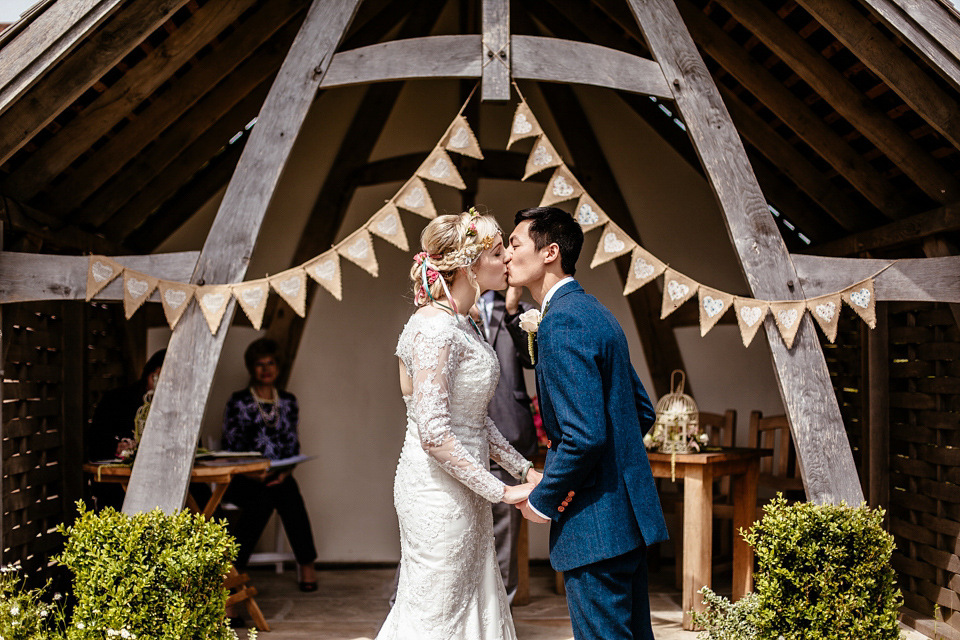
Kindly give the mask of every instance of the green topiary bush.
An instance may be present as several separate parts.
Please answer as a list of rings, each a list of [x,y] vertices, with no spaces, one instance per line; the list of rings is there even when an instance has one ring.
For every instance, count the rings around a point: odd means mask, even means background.
[[[732,605],[705,589],[708,613],[694,618],[705,630],[700,637],[711,640],[722,640],[745,637],[760,640],[896,640],[901,637],[897,619],[902,600],[890,562],[894,540],[882,527],[884,510],[842,505],[789,504],[780,495],[765,508],[765,515],[745,537],[756,553],[755,595]],[[726,630],[740,628],[742,635],[728,634]]]
[[[223,587],[223,581],[238,547],[222,524],[184,511],[168,517],[159,510],[130,517],[109,508],[97,514],[78,503],[80,514],[73,526],[58,528],[67,538],[64,550],[55,560],[73,571],[76,603],[67,632],[68,640],[101,640],[106,637],[166,640],[202,638],[213,640],[234,640],[236,635],[225,622],[224,608],[228,593]]]

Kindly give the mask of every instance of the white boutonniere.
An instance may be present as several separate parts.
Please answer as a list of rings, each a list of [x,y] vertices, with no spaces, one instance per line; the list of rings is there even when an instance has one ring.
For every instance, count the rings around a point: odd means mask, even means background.
[[[520,323],[519,324],[520,328],[528,333],[528,349],[531,361],[535,365],[534,343],[534,339],[539,327],[542,317],[541,311],[535,309],[530,309],[519,316]]]

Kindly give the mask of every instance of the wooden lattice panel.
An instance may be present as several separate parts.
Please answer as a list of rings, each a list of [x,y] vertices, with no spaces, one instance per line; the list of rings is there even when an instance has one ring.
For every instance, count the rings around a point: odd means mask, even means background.
[[[944,621],[937,630],[943,638],[960,638],[960,558],[957,553],[960,533],[960,375],[960,332],[947,305],[901,303],[890,305],[890,512],[890,528],[898,544],[894,559],[906,606],[925,616],[932,616],[936,604]]]
[[[848,309],[844,309],[839,322],[837,338],[832,345],[821,335],[821,343],[848,437],[858,471],[862,478],[863,448],[862,421],[865,390],[862,369],[863,364],[862,337],[863,322]]]
[[[5,358],[3,393],[2,460],[2,559],[5,564],[19,561],[26,575],[33,579],[47,575],[48,556],[60,547],[61,537],[53,530],[63,519],[63,415],[62,406],[64,379],[63,328],[64,320],[59,302],[5,307],[3,321],[3,347]]]

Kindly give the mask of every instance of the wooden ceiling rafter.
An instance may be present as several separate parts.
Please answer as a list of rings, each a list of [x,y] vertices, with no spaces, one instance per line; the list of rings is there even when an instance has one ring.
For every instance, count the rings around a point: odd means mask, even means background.
[[[73,54],[49,70],[26,92],[0,116],[0,166],[70,105],[185,4],[188,0],[132,0],[74,50]]]
[[[257,0],[212,0],[192,14],[189,20],[171,33],[167,38],[88,105],[60,130],[55,141],[40,148],[3,181],[0,187],[4,192],[27,201],[32,198],[125,119],[177,71],[253,5]],[[105,153],[98,153],[99,158],[110,157]],[[85,183],[74,181],[73,188]],[[72,191],[74,199],[82,195]]]
[[[95,227],[103,223],[115,210],[103,193],[96,192],[112,178],[125,171],[138,154],[147,153],[150,145],[178,125],[192,108],[205,100],[210,92],[219,90],[233,72],[248,73],[263,66],[246,63],[255,52],[277,59],[281,47],[292,41],[292,28],[283,36],[276,36],[303,8],[303,0],[281,0],[257,8],[199,63],[184,73],[162,93],[158,95],[130,122],[101,146],[90,153],[83,163],[61,182],[51,188],[48,195],[54,214],[67,215],[76,222]],[[239,79],[227,81],[251,90],[256,83]],[[276,37],[276,45],[268,44]],[[278,60],[272,69],[279,67]]]
[[[960,189],[960,182],[931,157],[922,147],[873,104],[865,101],[860,91],[801,37],[758,0],[714,0],[760,39],[834,109],[879,149],[930,198],[936,202],[944,203],[956,198]]]
[[[138,155],[129,162],[77,210],[71,218],[98,228],[118,216],[131,214],[141,220],[159,204],[147,191],[149,185],[173,166],[174,161],[182,155],[184,149],[200,137],[264,80],[274,75],[299,25],[294,18],[278,30],[273,37],[254,51],[219,83],[210,90]],[[197,159],[201,164],[226,142],[233,133],[229,133],[208,154]],[[183,177],[190,177],[188,171]]]

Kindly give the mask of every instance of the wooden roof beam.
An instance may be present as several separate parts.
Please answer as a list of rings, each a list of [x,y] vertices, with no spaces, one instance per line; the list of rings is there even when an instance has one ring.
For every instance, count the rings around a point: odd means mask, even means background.
[[[404,85],[400,81],[369,86],[348,127],[311,210],[290,263],[291,268],[328,249],[333,243],[358,185],[356,178],[357,170],[366,165]],[[298,352],[306,322],[283,304],[278,304],[273,307],[267,320],[268,336],[277,341],[281,357],[292,365]],[[430,31],[436,23],[446,0],[420,0],[401,27],[399,37],[407,39]],[[308,296],[319,288],[311,280],[308,284]],[[285,370],[290,371],[293,366],[286,366]]]
[[[88,105],[3,181],[3,190],[27,202],[127,116],[173,74],[253,4],[256,0],[213,0],[196,11],[188,20]]]
[[[481,89],[481,100],[486,101],[508,101],[511,96],[511,61],[510,0],[482,0],[482,19],[483,65]]]
[[[71,218],[88,225],[99,227],[116,217],[120,211],[136,207],[138,222],[152,210],[143,207],[143,203],[152,203],[144,188],[159,175],[171,169],[179,173],[184,167],[171,166],[174,160],[181,156],[184,149],[206,133],[259,85],[274,75],[282,62],[284,54],[298,27],[295,22],[290,22],[269,41],[249,56],[222,82],[214,87],[190,109],[183,114],[146,149],[129,163],[79,208]],[[227,132],[220,145],[211,149],[208,155],[196,159],[204,162],[236,132],[240,128]],[[159,200],[152,202],[155,207]]]
[[[960,182],[945,169],[910,136],[873,103],[825,58],[773,12],[768,9],[758,0],[715,0],[738,21],[755,35],[775,54],[855,128],[879,149],[935,202],[946,203],[960,198]]]
[[[944,136],[955,148],[960,149],[960,103],[944,91],[892,41],[883,35],[872,22],[844,0],[798,0],[799,4],[823,25],[860,60],[892,89],[921,117]]]
[[[803,294],[795,285],[799,278],[754,176],[740,140],[712,79],[672,0],[627,0],[651,50],[673,88],[675,99],[719,203],[730,235],[753,295],[760,299],[786,300],[803,298]],[[795,442],[807,497],[814,502],[860,504],[863,496],[842,418],[813,321],[805,315],[792,349],[787,349],[772,318],[768,317],[764,323],[781,393]]]
[[[898,220],[882,226],[831,241],[811,246],[805,253],[826,256],[852,256],[865,252],[894,248],[914,243],[927,237],[943,233],[960,231],[960,201],[928,211]]]
[[[123,0],[76,0],[72,2],[57,2],[35,17],[10,41],[0,47],[0,115],[47,72],[92,32],[118,8]]]
[[[23,233],[62,248],[71,249],[86,253],[115,254],[124,252],[124,247],[100,236],[80,229],[72,225],[64,224],[62,220],[14,200],[0,195],[0,217],[10,230]]]
[[[132,0],[79,46],[64,60],[43,76],[0,116],[0,164],[4,163],[56,117],[185,4],[189,0]]]
[[[677,0],[677,5],[698,46],[718,63],[828,163],[861,194],[889,218],[900,218],[908,208],[907,202],[883,176],[802,102],[798,99],[765,68],[755,61],[720,28],[689,0]]]
[[[955,17],[944,7],[939,6],[936,2],[913,3],[902,0],[861,0],[889,29],[899,37],[949,83],[960,92],[960,31]]]
[[[314,0],[275,80],[210,230],[191,281],[195,283],[231,283],[243,280],[263,219],[295,141],[320,84],[359,4],[359,0]],[[178,375],[160,377],[122,510],[129,515],[158,507],[169,514],[183,507],[202,419],[213,377],[236,304],[231,298],[225,313],[226,320],[213,337],[199,308],[194,305],[187,309],[171,339],[164,365]]]
[[[134,119],[86,158],[83,163],[51,191],[43,195],[51,201],[48,207],[54,213],[65,214],[75,210],[148,145],[170,127],[176,125],[188,111],[242,65],[249,56],[273,37],[303,9],[303,0],[279,0],[261,6],[200,62],[176,80],[165,92],[153,101]],[[289,27],[276,45],[260,52],[275,60],[270,72],[279,67],[281,46],[284,50],[293,37],[293,27]],[[104,206],[74,217],[78,222],[98,226],[113,211]],[[231,79],[226,84],[255,86],[256,80]],[[250,65],[241,71],[249,74]],[[264,68],[254,62],[253,68]]]
[[[955,275],[960,272],[960,256],[892,260],[882,259],[844,258],[791,254],[799,278],[798,283],[808,298],[833,293],[872,277],[886,267],[874,280],[874,291],[878,301],[922,301],[960,303],[960,280]]]

